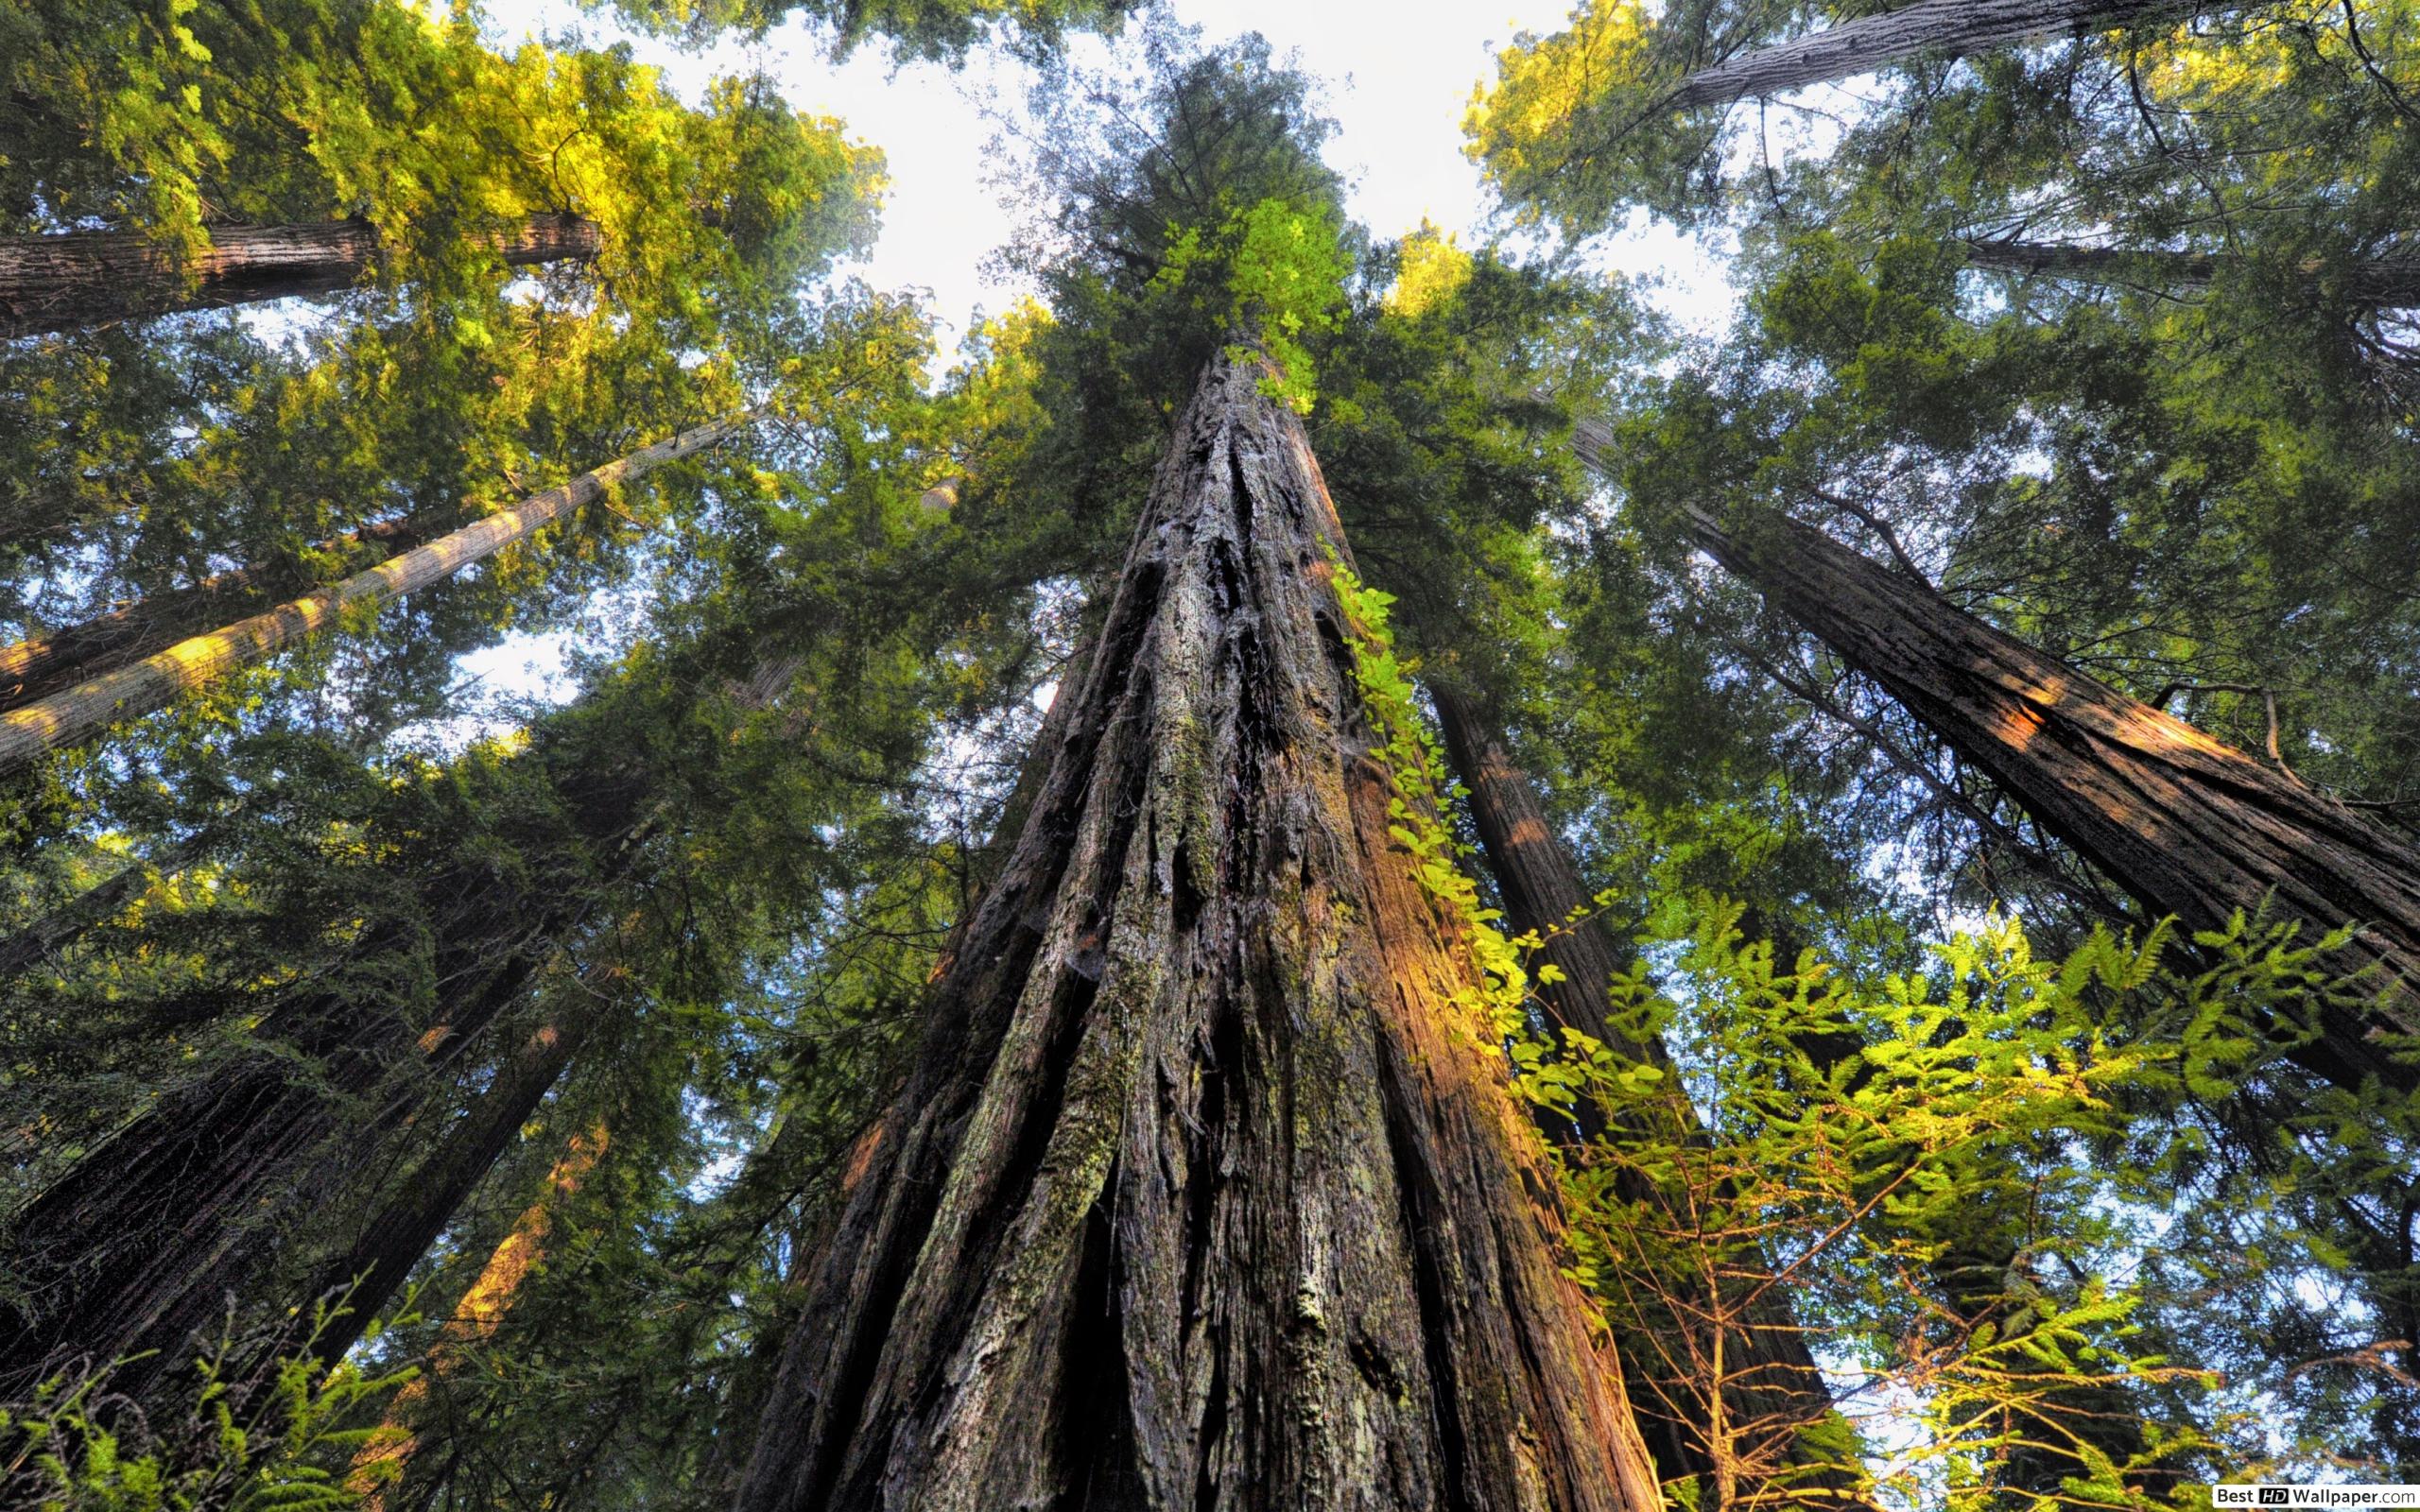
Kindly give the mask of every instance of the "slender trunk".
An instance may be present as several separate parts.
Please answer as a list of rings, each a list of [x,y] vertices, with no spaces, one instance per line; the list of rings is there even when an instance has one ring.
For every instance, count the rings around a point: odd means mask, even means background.
[[[317,297],[353,287],[376,265],[382,249],[377,232],[366,220],[351,219],[285,226],[230,225],[210,229],[210,249],[187,263],[140,232],[103,232],[0,238],[0,340],[157,315],[224,307],[289,297]],[[596,224],[567,213],[530,216],[518,227],[484,238],[485,246],[510,267],[595,259],[602,245]]]
[[[430,1381],[449,1378],[462,1362],[462,1349],[493,1338],[514,1303],[521,1283],[543,1258],[556,1207],[577,1192],[606,1150],[608,1128],[601,1123],[572,1138],[564,1154],[554,1162],[542,1194],[520,1213],[442,1329],[418,1377],[406,1383],[390,1401],[374,1436],[363,1444],[351,1463],[347,1484],[370,1512],[385,1512],[388,1491],[420,1445],[415,1426],[427,1399]]]
[[[2077,31],[2107,29],[2158,18],[2186,15],[2211,8],[2203,0],[1918,0],[1915,4],[1838,24],[1810,34],[1742,53],[1689,75],[1663,103],[1675,110],[1727,103],[1751,95],[1767,95],[1883,68],[1922,55],[1957,55]]]
[[[1443,684],[1430,684],[1449,763],[1467,794],[1470,810],[1512,933],[1535,931],[1546,940],[1539,958],[1562,970],[1564,981],[1533,984],[1532,990],[1554,1022],[1587,1034],[1628,1058],[1668,1068],[1672,1062],[1660,1040],[1639,1041],[1610,1022],[1607,982],[1623,968],[1623,954],[1600,917],[1567,848],[1557,836],[1531,782],[1466,696]],[[1832,1400],[1784,1291],[1768,1288],[1735,1331],[1725,1330],[1720,1393],[1732,1429],[1751,1445],[1744,1456],[1759,1480],[1800,1457],[1790,1452],[1800,1431],[1824,1420],[1833,1411]],[[1653,1340],[1619,1339],[1635,1402],[1645,1407],[1639,1426],[1667,1476],[1712,1475],[1718,1459],[1690,1406],[1706,1393],[1707,1382],[1678,1378],[1685,1373]],[[1703,1134],[1693,1106],[1675,1095],[1668,1126],[1644,1132],[1651,1139],[1695,1141]],[[1831,1501],[1850,1495],[1856,1479],[1844,1471],[1819,1475]],[[1733,1279],[1742,1293],[1756,1289],[1767,1277],[1746,1268]],[[1574,1133],[1592,1138],[1603,1129],[1600,1119]]]
[[[189,586],[154,593],[84,621],[0,648],[0,713],[34,702],[95,677],[146,658],[280,593],[294,593],[311,586],[298,563],[288,561],[230,570]],[[413,548],[445,533],[459,514],[449,508],[377,523],[326,543],[320,548],[372,546],[390,552]]]
[[[2098,284],[2143,284],[2170,288],[2206,286],[2223,270],[2222,259],[2209,254],[2032,242],[2003,238],[1970,239],[1967,261],[1975,266]],[[2408,255],[2360,260],[2342,265],[2337,271],[2346,294],[2356,304],[2383,308],[2420,308],[2420,257]],[[2302,273],[2315,280],[2328,276],[2329,265],[2322,259],[2308,259],[2301,266]]]
[[[351,1350],[371,1320],[380,1315],[410,1272],[538,1108],[584,1044],[596,1018],[591,994],[599,985],[585,982],[562,994],[555,1010],[515,1048],[486,1090],[428,1159],[414,1169],[359,1226],[346,1253],[322,1267],[310,1294],[315,1298],[341,1296],[345,1311],[317,1336],[313,1350],[331,1366]]]
[[[1692,507],[1685,523],[1695,542],[1874,681],[2029,809],[2040,823],[2155,910],[2198,930],[2223,928],[2234,912],[2269,907],[2319,932],[2360,922],[2350,958],[2376,963],[2393,995],[2373,1010],[2328,1009],[2310,1035],[2279,1025],[2288,1055],[2319,1076],[2352,1089],[2374,1076],[2400,1091],[2420,1086],[2415,1067],[2382,1051],[2377,1037],[2420,1035],[2420,850],[2386,828],[2153,707],[2129,697],[1951,606],[1927,586],[1854,553],[1817,530],[1774,513],[1736,522]]]
[[[708,448],[733,434],[751,418],[743,415],[713,421],[616,460],[302,598],[212,632],[185,640],[127,666],[0,715],[0,780],[20,773],[50,750],[88,740],[112,725],[163,709],[180,696],[279,653],[326,628],[349,610],[375,606],[440,581],[570,514],[616,485]]]
[[[109,1390],[138,1400],[191,1364],[195,1335],[215,1337],[232,1298],[252,1289],[254,1273],[271,1259],[285,1216],[330,1194],[346,1160],[328,1155],[332,1139],[358,1151],[395,1125],[413,1102],[412,1073],[429,1064],[384,1013],[335,994],[308,998],[273,1012],[258,1032],[261,1048],[174,1090],[98,1144],[11,1217],[4,1259],[19,1295],[0,1300],[0,1400],[14,1400],[51,1375],[130,1360],[112,1372]],[[479,984],[457,1004],[444,1047],[464,1045],[517,994],[537,962],[526,946],[495,964],[450,952],[438,970]]]
[[[1467,1000],[1475,971],[1388,833],[1391,780],[1373,761],[1325,558],[1344,543],[1297,421],[1256,388],[1257,366],[1221,357],[1205,375],[1158,476],[1063,740],[1013,854],[930,1000],[921,1057],[848,1208],[789,1343],[739,1503],[745,1511],[914,1505],[928,1512],[982,1506],[1652,1508],[1659,1497],[1613,1367],[1589,1343],[1587,1301],[1558,1273],[1545,1151],[1510,1096],[1501,1057]]]

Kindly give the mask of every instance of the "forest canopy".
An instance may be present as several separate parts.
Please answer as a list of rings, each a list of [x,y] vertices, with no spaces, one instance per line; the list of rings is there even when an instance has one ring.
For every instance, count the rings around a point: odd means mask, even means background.
[[[603,0],[577,17],[458,0],[0,0],[0,1509],[1514,1508],[1549,1512],[2208,1507],[2218,1485],[2420,1482],[2420,8],[2406,0],[2218,6],[2151,0],[1591,0],[1470,56],[1476,89],[1426,103],[1461,158],[1357,136],[1348,73],[1421,44],[1419,15],[1372,19],[1365,56],[1306,58],[1201,6],[1103,0]],[[878,275],[932,139],[886,140],[808,101],[871,59],[896,95],[980,78],[984,126],[943,144],[999,197],[988,315]],[[1480,196],[1478,213],[1391,223],[1363,178],[1380,149]]]

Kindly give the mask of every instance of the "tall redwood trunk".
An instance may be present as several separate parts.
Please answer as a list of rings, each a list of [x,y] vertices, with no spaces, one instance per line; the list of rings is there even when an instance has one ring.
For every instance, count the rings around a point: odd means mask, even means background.
[[[1967,242],[1967,260],[1976,266],[2100,284],[2150,284],[2170,288],[2206,285],[2217,277],[2223,266],[2220,257],[2202,253],[2096,247],[1984,237]],[[2334,273],[2355,303],[2383,308],[2420,308],[2420,257],[2405,256],[2358,260],[2339,266]],[[2315,258],[2302,264],[2302,272],[2314,279],[2329,276],[2328,264]]]
[[[389,1492],[418,1449],[432,1380],[442,1384],[463,1366],[465,1349],[493,1339],[509,1314],[532,1269],[543,1263],[557,1207],[579,1190],[604,1153],[610,1133],[601,1122],[573,1136],[563,1155],[555,1161],[538,1197],[524,1209],[456,1307],[422,1366],[422,1373],[405,1384],[389,1402],[376,1435],[361,1446],[352,1460],[346,1485],[359,1496],[366,1512],[386,1512]]]
[[[321,1268],[307,1297],[323,1297],[343,1292],[345,1311],[314,1340],[314,1353],[332,1366],[355,1345],[370,1321],[381,1315],[410,1272],[515,1139],[578,1055],[593,1025],[592,984],[584,983],[562,995],[556,1010],[524,1039],[496,1070],[493,1079],[426,1160],[411,1169],[358,1224],[347,1251]]]
[[[0,1242],[0,1258],[26,1299],[18,1305],[0,1299],[0,1400],[14,1400],[49,1376],[147,1354],[112,1371],[109,1390],[138,1399],[191,1362],[194,1335],[215,1336],[232,1299],[250,1294],[292,1212],[332,1194],[335,1175],[395,1124],[409,1104],[409,1089],[381,1095],[410,1071],[389,1025],[342,999],[313,998],[281,1010],[263,1024],[261,1051],[173,1091],[104,1141],[17,1212]],[[467,1041],[516,994],[535,962],[524,952],[487,971],[479,962],[441,957],[440,967],[475,973],[478,985],[459,1005],[450,1043]],[[298,1058],[319,1074],[297,1074]]]
[[[1468,696],[1444,684],[1430,683],[1449,764],[1462,787],[1512,933],[1536,931],[1545,941],[1538,959],[1562,970],[1562,982],[1532,982],[1531,989],[1555,1022],[1585,1033],[1628,1058],[1669,1068],[1671,1059],[1660,1040],[1638,1041],[1610,1022],[1607,983],[1626,963],[1567,848],[1557,835],[1532,782]],[[1747,1439],[1734,1450],[1772,1467],[1790,1462],[1796,1431],[1820,1422],[1832,1409],[1832,1400],[1783,1289],[1765,1290],[1740,1331],[1723,1341],[1729,1355],[1721,1394],[1729,1420]],[[1621,1339],[1621,1351],[1643,1435],[1668,1476],[1709,1474],[1716,1460],[1702,1425],[1687,1417],[1687,1404],[1704,1382],[1680,1380],[1652,1339]],[[1665,1142],[1695,1140],[1703,1132],[1693,1107],[1677,1093],[1669,1100],[1666,1125],[1645,1132]],[[1831,1497],[1852,1499],[1853,1479],[1844,1474],[1821,1480]],[[1764,1276],[1744,1273],[1737,1278],[1743,1293],[1762,1283]],[[1591,1120],[1586,1134],[1601,1133],[1601,1120]],[[1590,915],[1575,926],[1567,921],[1583,909]]]
[[[1918,0],[1915,4],[1851,20],[1782,43],[1750,50],[1690,75],[1663,103],[1677,109],[1726,103],[1750,95],[1767,95],[1875,70],[1927,54],[1955,55],[2075,31],[2114,28],[2145,20],[2185,15],[2213,8],[2204,0]]]
[[[54,749],[90,740],[112,725],[158,711],[185,694],[302,643],[329,627],[350,608],[367,610],[447,578],[574,513],[610,490],[717,444],[746,424],[753,412],[709,421],[604,465],[309,594],[231,625],[179,642],[144,658],[0,714],[0,780],[22,771]]]
[[[1018,846],[932,993],[921,1057],[844,1214],[787,1348],[741,1496],[741,1508],[1652,1508],[1658,1495],[1611,1363],[1591,1347],[1588,1303],[1557,1270],[1550,1174],[1469,992],[1474,969],[1388,833],[1391,779],[1373,762],[1326,558],[1344,543],[1298,423],[1255,387],[1257,365],[1220,358],[1204,377],[1154,485],[1095,656]]]
[[[381,238],[366,220],[348,219],[285,226],[230,225],[209,228],[210,249],[194,261],[182,261],[140,232],[103,232],[0,238],[0,339],[172,313],[223,307],[289,297],[316,297],[353,287],[378,263]],[[569,214],[547,214],[484,239],[505,265],[516,266],[594,259],[602,245],[596,224]]]
[[[333,1194],[343,1176],[424,1098],[425,1078],[475,1043],[587,912],[597,886],[629,865],[648,786],[642,771],[574,769],[557,778],[552,791],[571,827],[496,834],[496,847],[440,850],[413,882],[423,904],[419,916],[373,922],[348,964],[323,968],[266,1015],[247,1044],[207,1073],[170,1090],[91,1150],[11,1215],[0,1232],[0,1266],[18,1295],[0,1297],[0,1400],[10,1400],[52,1373],[159,1350],[113,1375],[111,1390],[138,1398],[191,1361],[191,1335],[224,1322],[230,1297],[253,1298],[262,1268],[297,1212]],[[412,1020],[365,977],[407,972],[415,957],[405,946],[423,922],[433,942],[424,967],[437,995],[431,1018]]]
[[[0,713],[24,706],[152,655],[183,639],[222,625],[275,595],[301,593],[313,585],[299,564],[289,561],[232,569],[189,586],[155,593],[86,620],[0,647]],[[458,512],[447,508],[375,523],[319,547],[366,547],[392,552],[411,549],[446,533],[461,521]]]
[[[1852,552],[1820,531],[1773,512],[1729,519],[1693,507],[1684,522],[1694,542],[1876,682],[1962,756],[1988,773],[2047,828],[2154,909],[2197,930],[2221,928],[2235,911],[2270,906],[2318,932],[2360,922],[2351,957],[2377,964],[2394,997],[2374,1011],[2328,1010],[2309,1040],[2279,1025],[2291,1058],[2327,1080],[2354,1089],[2374,1075],[2398,1091],[2420,1086],[2420,1070],[2383,1052],[2376,1035],[2420,1035],[2420,850],[2381,825],[2182,721],[2116,691],[1950,605],[1927,585]]]

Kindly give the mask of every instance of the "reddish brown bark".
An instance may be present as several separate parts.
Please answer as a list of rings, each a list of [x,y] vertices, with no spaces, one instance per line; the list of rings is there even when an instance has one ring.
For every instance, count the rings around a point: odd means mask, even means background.
[[[1430,687],[1449,764],[1462,788],[1512,933],[1536,932],[1545,942],[1535,960],[1561,969],[1562,982],[1532,981],[1531,990],[1550,1020],[1596,1039],[1627,1058],[1668,1068],[1673,1063],[1660,1040],[1637,1040],[1610,1022],[1608,983],[1627,963],[1531,782],[1469,696],[1441,682]],[[1793,1461],[1796,1433],[1827,1418],[1833,1402],[1784,1292],[1767,1291],[1725,1340],[1729,1373],[1720,1387],[1730,1428],[1740,1437],[1724,1450],[1752,1468],[1752,1481]],[[1642,1434],[1667,1477],[1711,1475],[1717,1455],[1692,1405],[1709,1389],[1651,1339],[1622,1338],[1619,1344]],[[1674,1095],[1663,1126],[1642,1131],[1652,1140],[1689,1141],[1702,1137],[1702,1125],[1686,1098]],[[1821,1482],[1832,1500],[1856,1504],[1852,1475],[1801,1473],[1792,1483],[1803,1488]],[[1602,1120],[1584,1108],[1576,1145],[1604,1134]],[[1742,1275],[1742,1293],[1758,1286],[1762,1277]]]
[[[1367,1508],[1650,1509],[1658,1498],[1614,1371],[1590,1344],[1588,1303],[1558,1272],[1545,1151],[1510,1095],[1501,1057],[1465,1003],[1474,970],[1388,834],[1389,777],[1373,763],[1326,559],[1344,543],[1297,422],[1255,387],[1256,367],[1221,359],[1205,377],[1161,468],[1096,653],[1018,846],[932,995],[920,1061],[849,1206],[790,1341],[739,1503],[744,1511],[873,1507]]]
[[[420,1422],[426,1410],[429,1382],[449,1379],[464,1363],[464,1349],[492,1340],[511,1310],[523,1282],[543,1261],[558,1204],[576,1194],[605,1152],[610,1131],[601,1122],[574,1136],[552,1168],[538,1198],[525,1208],[458,1304],[422,1366],[422,1373],[405,1384],[389,1402],[375,1435],[362,1445],[351,1462],[346,1484],[369,1512],[384,1512],[395,1479],[406,1469],[421,1442]]]
[[[2317,933],[2360,922],[2346,963],[2374,963],[2392,997],[2369,1011],[2329,1010],[2311,1036],[2279,1025],[2289,1055],[2314,1074],[2351,1089],[2374,1077],[2401,1091],[2420,1085],[2420,1072],[2378,1042],[2420,1032],[2420,850],[2376,821],[2184,722],[2094,679],[1950,605],[1927,585],[1860,556],[1815,529],[1774,513],[1730,518],[1693,508],[1685,521],[1694,541],[1877,684],[2026,807],[2041,824],[2149,905],[2196,930],[2223,928],[2233,913],[2268,907]]]
[[[211,249],[186,263],[141,232],[87,232],[0,238],[0,340],[126,319],[295,297],[318,297],[354,286],[381,256],[381,238],[367,221],[351,219],[288,226],[222,226],[210,228]],[[602,246],[597,225],[573,215],[551,214],[530,217],[517,228],[486,239],[506,266],[593,260]]]

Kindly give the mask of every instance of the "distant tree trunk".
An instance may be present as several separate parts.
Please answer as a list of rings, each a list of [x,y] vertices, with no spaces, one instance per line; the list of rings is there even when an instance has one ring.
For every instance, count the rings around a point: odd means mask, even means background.
[[[1099,640],[1043,794],[929,1003],[921,1057],[841,1220],[786,1353],[739,1502],[745,1512],[886,1507],[1467,1507],[1650,1511],[1660,1500],[1613,1366],[1589,1342],[1589,1304],[1558,1271],[1545,1150],[1510,1095],[1501,1056],[1465,1002],[1475,970],[1388,833],[1391,778],[1374,763],[1326,558],[1343,540],[1297,421],[1255,387],[1257,366],[1221,357],[1205,375],[1160,470]]]
[[[709,448],[737,431],[751,417],[745,414],[710,422],[603,466],[311,594],[219,629],[182,641],[142,660],[0,715],[0,780],[23,771],[48,751],[90,739],[111,725],[155,712],[183,694],[261,662],[317,634],[354,606],[372,607],[445,578],[572,513],[616,484],[644,476],[657,468]]]
[[[25,1301],[0,1301],[0,1400],[13,1400],[53,1374],[148,1354],[113,1371],[108,1389],[137,1400],[191,1364],[197,1333],[216,1337],[231,1298],[251,1293],[289,1212],[328,1195],[344,1160],[328,1158],[328,1142],[343,1134],[356,1150],[393,1127],[408,1106],[409,1045],[396,1046],[394,1027],[343,998],[314,996],[271,1014],[258,1032],[263,1048],[170,1092],[95,1146],[14,1215],[0,1256]],[[458,1006],[445,1045],[464,1044],[519,992],[536,961],[525,951],[495,964],[448,953],[438,969],[478,984]],[[296,1058],[317,1069],[317,1078],[297,1075]]]
[[[228,622],[230,616],[278,594],[298,593],[312,585],[298,563],[281,562],[233,569],[186,587],[153,593],[77,624],[0,647],[0,713],[31,703],[151,655],[188,637]],[[368,546],[392,552],[412,548],[444,534],[461,520],[458,512],[448,508],[376,523],[322,544],[321,548]]]
[[[2207,285],[2224,267],[2221,257],[2200,253],[2091,247],[1982,237],[1966,242],[1968,260],[1974,266],[2003,271],[2034,274],[2086,283],[2188,287]],[[2357,260],[2335,270],[2347,295],[2357,304],[2384,308],[2420,308],[2420,257],[2407,256]],[[2302,265],[2302,272],[2315,279],[2329,275],[2327,263],[2313,258]]]
[[[414,866],[419,908],[372,921],[347,962],[320,969],[266,1014],[246,1046],[225,1052],[207,1072],[165,1091],[19,1208],[0,1233],[0,1269],[16,1292],[0,1297],[0,1401],[65,1368],[100,1366],[147,1349],[160,1352],[116,1372],[110,1390],[138,1399],[190,1364],[192,1335],[225,1322],[229,1298],[251,1299],[294,1213],[333,1194],[345,1173],[425,1098],[426,1079],[474,1044],[630,863],[652,785],[634,763],[605,769],[575,765],[550,781],[551,799],[537,831],[499,833],[497,846],[447,849],[440,839]],[[438,988],[433,1015],[407,1016],[378,983],[419,968]]]
[[[347,219],[285,226],[230,225],[209,228],[210,250],[185,263],[141,232],[81,232],[0,238],[0,339],[185,311],[218,308],[282,298],[321,296],[355,286],[382,254],[378,232],[366,220]],[[486,245],[510,267],[594,259],[602,247],[596,224],[568,214],[547,214],[486,239]]]
[[[2071,31],[2112,28],[2152,19],[2190,14],[2215,8],[2202,0],[1919,0],[1915,4],[1846,21],[1792,40],[1746,51],[1690,75],[1663,103],[1673,110],[1727,103],[1751,95],[1767,95],[1876,70],[1924,55],[1959,55]]]
[[[1625,963],[1569,850],[1556,833],[1534,787],[1469,696],[1441,682],[1430,683],[1448,762],[1467,794],[1470,810],[1512,933],[1535,930],[1546,942],[1537,958],[1562,970],[1561,983],[1532,983],[1532,990],[1555,1022],[1582,1031],[1628,1058],[1668,1068],[1673,1063],[1660,1040],[1638,1041],[1610,1022],[1607,984]],[[1822,1421],[1833,1409],[1833,1401],[1783,1290],[1766,1290],[1744,1330],[1723,1342],[1734,1355],[1721,1391],[1730,1421],[1754,1441],[1752,1452],[1766,1465],[1789,1463],[1795,1431]],[[1660,1409],[1643,1400],[1669,1368],[1651,1340],[1619,1340],[1635,1406],[1644,1404],[1639,1429],[1668,1476],[1710,1474],[1715,1458],[1702,1430],[1677,1411],[1703,1383],[1674,1382]],[[1671,1098],[1668,1124],[1648,1137],[1690,1142],[1703,1137],[1703,1127],[1685,1097]],[[1850,1476],[1825,1476],[1825,1490],[1856,1505]],[[1591,1138],[1602,1132],[1601,1119],[1591,1117],[1583,1132]],[[1744,1274],[1738,1278],[1743,1293],[1766,1279]],[[1575,925],[1567,921],[1582,909],[1590,916]]]
[[[2290,1057],[2325,1079],[2353,1089],[2374,1076],[2398,1091],[2420,1086],[2420,1070],[2384,1055],[2375,1035],[2420,1035],[2420,851],[2390,830],[2155,708],[2129,697],[1953,607],[1924,583],[1868,559],[1813,528],[1774,513],[1735,520],[1692,507],[1685,523],[1695,542],[1891,695],[1962,756],[1988,773],[2044,826],[2155,910],[2198,930],[2223,927],[2234,911],[2271,906],[2318,931],[2361,922],[2350,957],[2377,963],[2395,995],[2375,1014],[2331,1013],[2309,1042],[2290,1045]]]
[[[333,1366],[353,1348],[371,1320],[381,1315],[411,1271],[528,1122],[584,1045],[596,1015],[588,994],[600,984],[585,983],[561,996],[555,1010],[514,1049],[464,1117],[445,1133],[436,1151],[389,1189],[384,1201],[359,1224],[347,1252],[321,1268],[310,1297],[343,1297],[344,1314],[320,1332],[313,1348],[322,1362]]]
[[[609,1132],[600,1123],[574,1136],[549,1172],[544,1190],[518,1216],[505,1238],[499,1243],[442,1329],[418,1377],[406,1383],[389,1402],[375,1436],[364,1443],[351,1463],[347,1483],[370,1512],[384,1512],[393,1477],[402,1473],[420,1444],[418,1427],[432,1379],[444,1380],[459,1368],[463,1349],[492,1339],[502,1325],[530,1270],[542,1261],[557,1206],[576,1193],[606,1151]]]

